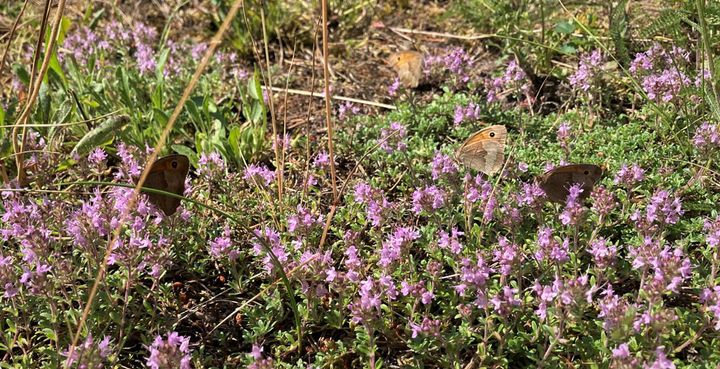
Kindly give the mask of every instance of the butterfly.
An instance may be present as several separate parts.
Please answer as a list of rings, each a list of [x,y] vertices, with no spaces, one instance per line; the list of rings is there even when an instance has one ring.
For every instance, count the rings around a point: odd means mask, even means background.
[[[405,87],[410,88],[418,87],[422,72],[423,57],[421,53],[414,51],[401,51],[391,54],[388,59],[388,63],[397,73],[401,84]]]
[[[548,171],[538,178],[538,183],[545,193],[548,198],[552,201],[562,203],[566,202],[569,192],[569,188],[576,184],[580,184],[583,191],[579,197],[582,200],[586,199],[592,191],[595,184],[602,175],[602,168],[593,164],[571,164],[554,168]]]
[[[189,159],[183,155],[170,155],[161,158],[153,163],[143,186],[147,188],[156,189],[177,194],[178,195],[183,195],[185,187],[185,180],[189,170]],[[181,200],[177,198],[155,193],[147,193],[150,202],[159,208],[168,216],[174,214],[180,204]]]
[[[507,135],[507,128],[503,125],[492,125],[481,130],[475,133],[464,142],[456,152],[456,158],[466,166],[482,172],[488,175],[491,175],[497,172],[502,168],[504,161],[504,151]]]

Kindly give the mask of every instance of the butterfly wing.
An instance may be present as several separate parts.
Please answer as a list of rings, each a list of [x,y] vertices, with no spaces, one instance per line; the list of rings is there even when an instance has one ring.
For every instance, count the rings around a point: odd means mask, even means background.
[[[547,172],[540,178],[539,183],[540,186],[551,201],[562,203],[566,202],[570,187],[579,183],[584,191],[580,194],[580,199],[584,199],[588,197],[592,191],[595,183],[599,180],[602,174],[602,170],[599,166],[591,164],[572,164],[555,168]]]
[[[422,73],[422,63],[423,57],[419,52],[413,51],[401,51],[391,55],[389,59],[389,63],[396,72],[402,85],[409,88],[414,88],[418,86]]]
[[[457,158],[466,166],[482,172],[488,175],[491,175],[497,172],[502,168],[504,161],[504,150],[506,142],[507,132],[506,127],[502,125],[493,125],[477,132],[465,141],[458,150],[456,154]]]
[[[184,183],[189,170],[189,161],[187,157],[183,155],[170,155],[157,160],[152,166],[145,182],[144,187],[156,189],[181,195],[184,193]],[[149,200],[164,212],[168,216],[175,213],[181,201],[179,198],[172,197],[165,195],[152,193],[148,193]]]

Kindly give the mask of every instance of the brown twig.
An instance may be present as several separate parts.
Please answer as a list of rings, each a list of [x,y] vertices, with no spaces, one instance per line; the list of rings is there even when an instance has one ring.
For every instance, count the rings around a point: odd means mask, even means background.
[[[147,178],[151,168],[150,164],[154,162],[165,143],[174,125],[185,106],[186,102],[208,64],[211,58],[243,3],[243,0],[235,0],[220,27],[210,42],[209,46],[191,78],[167,123],[153,151],[148,158],[144,169],[134,188],[126,207],[120,217],[120,221],[113,231],[111,240],[106,247],[104,257],[92,287],[68,352],[68,359],[65,363],[65,367],[69,367],[69,361],[72,357],[84,325],[87,319],[101,281],[105,273],[106,266],[112,250],[119,238],[122,227],[129,213],[136,203],[141,189]],[[60,0],[60,11],[64,6],[65,0]]]
[[[365,100],[341,96],[336,95],[332,95],[331,99],[335,100],[351,102],[360,104],[365,105],[383,108],[391,110],[397,109],[394,105],[386,104]],[[296,89],[281,89],[276,87],[272,87],[262,86],[263,90],[270,90],[276,92],[285,92],[298,95],[325,98],[325,94],[321,93],[316,93],[312,91],[308,91]]]
[[[476,40],[497,37],[497,34],[482,34],[466,36],[467,35],[458,35],[446,33],[427,31],[414,30],[405,28],[395,27],[388,27],[391,31],[399,33],[404,33],[422,35],[437,37],[456,39],[465,40]]]
[[[7,44],[3,53],[2,59],[0,62],[0,75],[1,77],[8,53],[15,35],[16,30],[28,4],[29,0],[25,0],[24,4],[14,22],[8,37]]]
[[[333,199],[333,203],[338,202],[338,195],[336,179],[335,164],[333,145],[333,127],[331,117],[331,110],[329,82],[329,69],[328,40],[327,13],[328,11],[327,0],[322,0],[322,15],[323,55],[324,88],[325,94],[325,108],[326,122],[328,133],[328,152],[330,165]]]
[[[273,94],[269,92],[268,97],[273,135],[275,149],[276,175],[278,190],[278,202],[282,208],[283,184],[283,171],[284,167],[281,158],[281,152],[284,151],[284,137],[278,138],[277,131],[277,123],[275,115]],[[267,71],[266,78],[266,83],[272,90],[272,74],[269,56],[268,37],[267,35],[264,11],[264,7],[260,6],[261,23],[262,27],[264,52]]]
[[[49,66],[50,60],[52,55],[51,51],[54,45],[58,35],[66,0],[59,0],[58,7],[55,16],[49,41],[46,46],[42,65],[35,78],[35,73],[31,73],[31,93],[20,116],[16,121],[21,125],[26,124],[35,101],[39,93],[43,78]],[[23,164],[24,155],[16,155],[17,182],[20,187],[24,186],[26,178]],[[22,137],[19,149],[17,143],[17,128],[13,129],[11,141],[15,152],[22,152],[26,137],[26,127],[23,127]],[[46,4],[45,15],[43,19],[43,24],[45,24],[49,15],[49,0],[46,0]],[[43,45],[41,44],[44,39],[44,26],[42,26],[42,32],[39,36],[38,46]],[[37,56],[41,50],[39,46],[35,51]],[[33,62],[33,71],[37,62]]]

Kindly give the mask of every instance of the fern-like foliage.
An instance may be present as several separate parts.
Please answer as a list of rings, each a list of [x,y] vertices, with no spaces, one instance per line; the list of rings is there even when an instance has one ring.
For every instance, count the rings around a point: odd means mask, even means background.
[[[689,22],[688,12],[676,9],[666,9],[661,12],[659,16],[649,24],[642,27],[638,33],[638,38],[645,39],[649,39],[660,35],[675,39],[679,36],[687,33],[682,27]]]
[[[628,27],[628,23],[627,14],[625,9],[629,0],[621,0],[612,10],[610,16],[609,29],[615,48],[616,56],[621,65],[625,66],[629,65],[630,58],[629,57],[629,52],[627,47]]]

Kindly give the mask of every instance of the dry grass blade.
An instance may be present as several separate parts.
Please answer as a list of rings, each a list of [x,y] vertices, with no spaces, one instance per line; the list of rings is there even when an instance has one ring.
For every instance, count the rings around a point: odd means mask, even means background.
[[[46,25],[50,12],[49,0],[46,0],[46,7],[35,53],[31,75],[31,92],[20,116],[16,122],[21,126],[26,124],[35,101],[39,94],[40,89],[42,85],[43,78],[49,67],[50,61],[53,55],[51,51],[55,44],[58,36],[64,10],[65,6],[65,0],[60,0],[53,22],[50,38],[45,48],[43,61],[40,69],[36,76],[35,70],[44,38]],[[24,166],[24,154],[16,154],[17,180],[19,186],[24,186],[26,181]],[[22,152],[27,136],[27,128],[22,126],[22,131],[21,140],[19,146],[16,141],[18,128],[13,129],[11,141],[13,145],[13,150],[17,153]]]
[[[4,33],[3,30],[9,20],[6,17],[0,18],[0,40],[5,38],[7,36],[8,41],[3,53],[2,59],[0,61],[0,76],[2,76],[2,73],[11,44],[20,21],[23,16],[29,0],[26,0],[17,17],[13,23],[9,23],[10,28],[8,33]]]
[[[323,67],[324,79],[325,101],[325,111],[328,136],[328,151],[331,175],[333,198],[333,204],[337,204],[339,199],[337,189],[335,163],[333,145],[333,128],[331,116],[331,111],[329,79],[328,23],[327,15],[328,11],[328,7],[327,0],[322,0],[322,24],[323,46]]]
[[[103,278],[113,245],[118,241],[121,229],[128,215],[128,211],[136,204],[140,191],[146,180],[152,165],[157,158],[158,154],[163,147],[174,125],[184,108],[186,102],[220,43],[242,5],[243,0],[235,0],[220,27],[210,42],[208,47],[191,78],[159,138],[152,153],[148,158],[144,169],[134,188],[127,205],[120,217],[120,221],[113,231],[112,238],[106,247],[103,259],[92,287],[68,352],[68,358],[64,366],[68,368],[72,357],[84,325],[87,319],[101,281]],[[60,0],[60,6],[64,7],[64,0]]]

